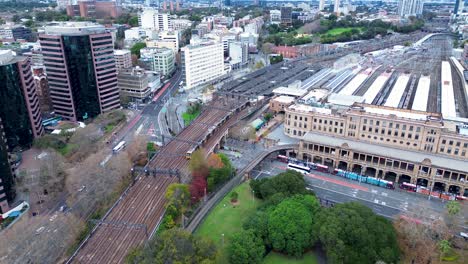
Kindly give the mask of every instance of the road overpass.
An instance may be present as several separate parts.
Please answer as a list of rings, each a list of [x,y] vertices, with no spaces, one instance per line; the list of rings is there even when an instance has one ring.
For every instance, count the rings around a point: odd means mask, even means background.
[[[259,154],[259,155],[240,171],[238,172],[236,176],[227,183],[217,192],[212,195],[199,209],[195,211],[191,219],[189,219],[188,225],[184,228],[190,232],[194,232],[201,223],[206,216],[217,203],[235,187],[241,183],[244,180],[250,176],[250,172],[261,162],[267,157],[271,154],[283,150],[289,150],[298,148],[298,144],[287,144],[285,145],[277,145],[266,150]]]

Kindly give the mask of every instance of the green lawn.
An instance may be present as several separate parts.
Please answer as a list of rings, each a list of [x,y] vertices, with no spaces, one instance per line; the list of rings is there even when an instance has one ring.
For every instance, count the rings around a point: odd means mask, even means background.
[[[183,112],[182,117],[184,121],[185,126],[187,126],[196,118],[197,118],[201,111],[196,111],[195,113],[191,114],[187,112],[184,113]]]
[[[217,263],[228,263],[226,248],[233,234],[241,230],[243,221],[250,215],[256,211],[256,209],[262,201],[253,198],[249,184],[247,182],[240,185],[234,189],[239,195],[238,199],[240,203],[234,207],[230,202],[230,193],[214,208],[206,218],[200,227],[197,230],[195,234],[212,239],[219,248],[221,253]],[[223,235],[224,233],[224,242],[223,239]]]
[[[325,34],[328,34],[333,36],[338,35],[344,32],[350,31],[355,28],[352,28],[354,27],[342,27],[338,28],[335,28],[327,31]],[[364,29],[362,28],[356,28],[357,29],[361,31]]]
[[[318,263],[316,258],[313,252],[309,252],[304,255],[302,259],[297,259],[286,256],[279,253],[274,252],[270,252],[264,259],[263,264],[314,264]]]

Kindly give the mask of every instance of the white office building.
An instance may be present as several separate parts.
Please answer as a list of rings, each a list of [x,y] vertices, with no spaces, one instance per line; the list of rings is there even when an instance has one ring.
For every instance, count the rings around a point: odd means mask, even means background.
[[[184,80],[187,89],[189,89],[204,84],[221,76],[225,73],[224,68],[224,52],[222,43],[212,42],[203,42],[201,43],[193,44],[186,46],[181,49],[181,58]]]
[[[246,64],[248,63],[248,45],[249,44],[238,41],[229,41],[229,52],[230,62],[229,60],[232,69],[235,69],[241,67]]]
[[[273,24],[280,24],[281,22],[281,11],[279,10],[270,10],[270,23]]]
[[[398,13],[400,17],[402,17],[417,16],[422,15],[423,9],[423,0],[399,0],[398,7]]]
[[[193,23],[193,22],[187,19],[172,19],[171,21],[171,25],[173,30],[182,31],[188,29],[190,29]]]
[[[139,18],[139,24],[142,28],[146,28],[155,29],[161,31],[167,31],[171,29],[171,19],[168,13],[159,13],[158,10],[154,9],[145,9],[143,12],[139,13],[138,20]]]
[[[126,69],[132,67],[131,53],[130,50],[114,50],[114,57],[117,71],[122,71],[120,70]]]

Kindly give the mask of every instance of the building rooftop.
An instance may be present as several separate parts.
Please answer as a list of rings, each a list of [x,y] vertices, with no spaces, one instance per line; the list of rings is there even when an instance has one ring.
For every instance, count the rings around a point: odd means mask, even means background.
[[[114,55],[122,55],[130,53],[130,50],[114,50]]]
[[[17,56],[15,52],[11,50],[0,50],[0,66],[11,64],[24,59],[26,58],[23,56]]]
[[[332,110],[328,108],[316,107],[308,105],[302,104],[296,104],[288,107],[288,109],[289,109],[300,112],[314,112],[324,114],[331,114],[332,112]]]
[[[62,22],[45,27],[45,34],[54,35],[80,35],[97,34],[106,32],[106,28],[102,25],[89,22]]]
[[[295,98],[290,96],[286,96],[280,95],[282,96],[279,96],[272,99],[280,103],[286,103],[284,104],[293,103],[295,100]]]
[[[307,93],[307,90],[299,88],[291,87],[278,87],[272,91],[274,94],[278,94],[287,95],[291,96],[300,97]]]
[[[336,147],[341,147],[345,144],[347,144],[348,148],[353,150],[381,156],[385,152],[385,156],[396,159],[403,160],[415,163],[422,163],[424,160],[429,161],[435,166],[459,171],[466,172],[466,160],[459,160],[452,157],[446,157],[439,155],[435,155],[430,153],[413,151],[394,148],[387,146],[382,146],[365,142],[329,136],[316,133],[308,132],[303,137],[304,141],[318,143]]]
[[[342,94],[332,93],[328,98],[328,102],[334,105],[344,106],[348,106],[348,107],[354,104],[355,103],[362,103],[364,102],[364,98],[361,96],[346,95]]]

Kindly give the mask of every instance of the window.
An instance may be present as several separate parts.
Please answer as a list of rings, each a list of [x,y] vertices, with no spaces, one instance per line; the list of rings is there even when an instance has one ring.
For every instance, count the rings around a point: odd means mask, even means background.
[[[410,126],[409,129],[409,131],[413,131],[414,127],[413,129],[413,126]]]
[[[308,120],[308,118],[306,117],[304,117],[304,121],[307,122]]]
[[[442,141],[442,144],[446,144],[446,140],[444,138]]]
[[[376,125],[379,126],[380,125],[380,121],[376,121]]]
[[[458,141],[457,143],[456,141],[456,146],[459,147],[460,147],[461,143]]]
[[[451,146],[453,145],[453,141],[451,139],[449,142],[450,147]]]
[[[416,130],[416,132],[421,132],[421,127],[417,127]]]
[[[367,119],[364,119],[364,124],[367,124]]]

